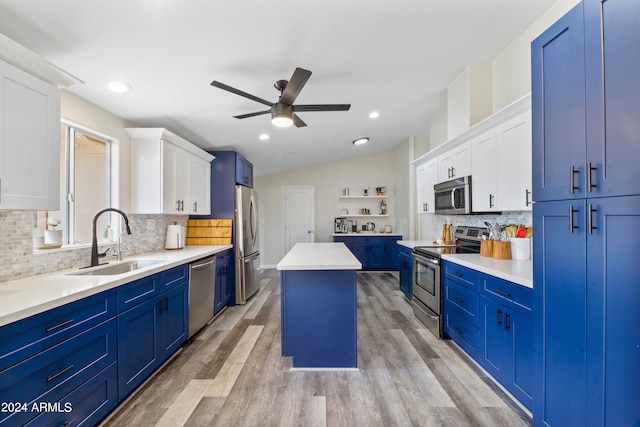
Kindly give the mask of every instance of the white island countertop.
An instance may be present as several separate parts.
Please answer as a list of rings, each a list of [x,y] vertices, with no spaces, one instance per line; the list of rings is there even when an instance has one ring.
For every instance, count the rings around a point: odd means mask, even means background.
[[[358,270],[362,268],[362,264],[358,260],[343,243],[339,242],[337,243],[297,243],[282,259],[277,265],[277,270]]]
[[[232,248],[232,245],[213,245],[209,246],[187,246],[183,249],[177,250],[166,250],[133,256],[127,259],[159,261],[156,264],[125,273],[112,275],[91,276],[83,275],[69,275],[80,270],[77,268],[44,275],[34,276],[8,282],[0,283],[0,326],[2,326],[99,293],[156,273]],[[117,263],[115,260],[109,263]]]
[[[494,276],[517,284],[532,289],[533,287],[533,275],[532,260],[504,260],[481,256],[478,254],[451,254],[447,255],[442,255],[442,259]]]

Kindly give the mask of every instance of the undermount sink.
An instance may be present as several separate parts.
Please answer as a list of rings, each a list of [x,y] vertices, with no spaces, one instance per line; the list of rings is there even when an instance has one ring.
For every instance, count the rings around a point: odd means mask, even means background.
[[[70,273],[67,275],[83,275],[87,276],[106,275],[115,275],[129,272],[154,265],[163,262],[158,260],[131,260],[127,261],[104,265],[81,270],[76,272]]]

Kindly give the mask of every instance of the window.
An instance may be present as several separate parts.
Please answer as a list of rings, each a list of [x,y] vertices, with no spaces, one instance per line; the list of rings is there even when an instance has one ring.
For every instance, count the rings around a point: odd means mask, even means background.
[[[111,163],[110,159],[112,138],[70,122],[62,120],[60,130],[60,210],[38,212],[36,223],[38,236],[45,236],[44,245],[60,243],[66,245],[90,243],[92,238],[92,220],[96,212],[111,205],[110,169]],[[98,238],[109,237],[104,235],[111,220],[109,212],[100,217],[97,226]]]

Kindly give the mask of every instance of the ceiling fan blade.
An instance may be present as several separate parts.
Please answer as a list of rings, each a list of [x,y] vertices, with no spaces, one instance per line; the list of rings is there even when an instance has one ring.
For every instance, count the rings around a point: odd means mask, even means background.
[[[333,111],[348,111],[350,108],[350,104],[319,104],[315,105],[294,105],[293,107],[296,112]]]
[[[310,77],[312,72],[301,68],[296,68],[285,89],[283,92],[279,102],[290,105],[292,105],[295,100],[306,83]]]
[[[252,113],[242,114],[244,115],[232,116],[235,118],[239,119],[243,119],[260,115],[266,114],[271,112],[271,110],[263,110],[265,111],[261,111]]]
[[[232,87],[217,81],[210,82],[212,86],[213,86],[230,92],[246,98],[250,99],[268,106],[271,106],[273,103],[263,99],[247,93]]]
[[[293,114],[293,121],[295,126],[298,127],[304,127],[308,125],[300,118],[300,117],[295,114]]]

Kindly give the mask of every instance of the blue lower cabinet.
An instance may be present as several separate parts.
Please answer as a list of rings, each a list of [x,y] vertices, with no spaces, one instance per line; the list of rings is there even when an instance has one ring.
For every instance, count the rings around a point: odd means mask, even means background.
[[[112,318],[77,335],[0,372],[0,403],[22,403],[26,405],[22,410],[0,413],[0,424],[13,425],[21,425],[41,414],[38,408],[32,405],[42,402],[56,402],[84,383],[116,361],[116,321]]]
[[[449,304],[445,302],[444,319],[444,331],[471,356],[476,360],[480,354],[480,346],[481,342],[480,331],[478,327],[467,320],[454,309]]]
[[[117,316],[118,332],[118,390],[119,400],[122,400],[151,374],[159,364],[158,360],[157,321],[162,310],[162,302],[153,298]]]
[[[26,424],[27,427],[51,427],[84,425],[89,426],[96,425],[112,411],[118,405],[117,386],[117,361],[112,364],[66,396],[56,402],[44,402],[53,405],[48,411],[44,411],[38,416]]]
[[[409,247],[400,246],[398,258],[399,262],[399,288],[410,301],[412,298],[412,280],[413,258],[412,251]]]
[[[147,301],[118,315],[118,398],[122,400],[147,378],[152,373],[174,352],[188,339],[188,283],[183,283],[163,293],[158,297]]]
[[[480,296],[480,309],[482,321],[483,342],[480,362],[482,366],[523,404],[529,409],[532,409],[533,377],[533,361],[532,357],[533,349],[532,322],[530,315],[515,311],[484,296]]]
[[[157,327],[159,350],[158,355],[160,364],[167,359],[187,340],[189,331],[188,326],[188,283],[183,283],[162,294],[161,296],[162,308],[162,314],[158,317]]]
[[[361,263],[363,270],[399,270],[398,247],[397,242],[402,236],[396,236],[392,237],[382,236],[369,237],[359,236],[350,236],[333,236],[333,242],[343,242],[352,252]]]
[[[216,255],[216,278],[215,287],[214,310],[214,314],[218,313],[231,302],[232,293],[234,281],[233,268],[233,262],[231,249]]]

